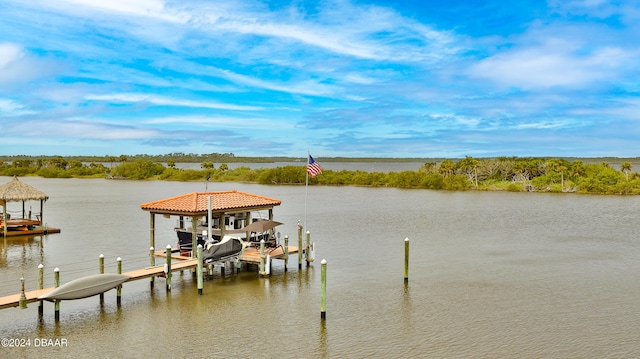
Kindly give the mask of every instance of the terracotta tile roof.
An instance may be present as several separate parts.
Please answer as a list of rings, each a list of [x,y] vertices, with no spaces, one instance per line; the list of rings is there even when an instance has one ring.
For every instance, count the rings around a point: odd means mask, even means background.
[[[208,212],[208,199],[210,195],[212,199],[212,212],[221,212],[229,210],[244,209],[250,210],[260,208],[267,208],[280,205],[281,200],[234,190],[233,191],[215,192],[194,192],[187,194],[156,201],[145,203],[140,205],[141,209],[148,211],[154,212],[174,214],[203,214]]]

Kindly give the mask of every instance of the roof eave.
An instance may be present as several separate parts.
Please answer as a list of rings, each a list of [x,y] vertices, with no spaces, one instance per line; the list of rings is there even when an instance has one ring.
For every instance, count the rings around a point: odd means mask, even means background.
[[[276,206],[280,206],[280,203],[276,204],[270,205],[262,205],[247,207],[232,208],[222,209],[213,209],[211,213],[218,214],[223,214],[241,213],[249,211],[269,210]],[[192,211],[179,211],[163,209],[145,208],[141,208],[142,210],[147,211],[153,214],[165,214],[181,216],[202,216],[208,214],[208,210]]]

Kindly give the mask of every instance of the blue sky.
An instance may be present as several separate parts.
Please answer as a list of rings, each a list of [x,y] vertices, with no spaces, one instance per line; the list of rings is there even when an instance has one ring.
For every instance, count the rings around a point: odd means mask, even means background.
[[[98,155],[188,153],[233,153],[239,156],[306,156],[308,151],[316,157],[478,157],[515,156],[640,157],[640,2],[632,1],[567,0],[475,1],[262,1],[66,0],[0,0],[0,155]]]

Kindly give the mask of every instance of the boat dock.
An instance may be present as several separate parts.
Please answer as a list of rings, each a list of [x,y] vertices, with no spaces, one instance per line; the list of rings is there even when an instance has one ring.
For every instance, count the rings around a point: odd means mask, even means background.
[[[0,186],[0,206],[2,206],[2,212],[0,216],[0,232],[5,237],[36,235],[43,234],[60,233],[60,229],[54,228],[49,228],[47,224],[43,221],[43,204],[49,198],[47,194],[21,181],[15,175],[12,180]],[[8,211],[8,204],[11,202],[22,202],[22,208],[18,216],[12,216]],[[30,209],[27,214],[25,205],[27,201],[40,201],[40,211],[33,216]]]
[[[0,218],[0,232],[6,237],[31,236],[34,235],[44,235],[58,233],[62,231],[57,228],[52,228],[45,225],[41,225],[40,221],[35,220],[23,219],[12,219],[7,221],[7,231],[4,230],[4,223]]]
[[[279,259],[285,261],[285,271],[288,255],[300,253],[297,246],[278,246],[274,248],[268,248],[261,254],[259,248],[253,247],[247,247],[237,259],[241,262],[255,264],[260,264],[263,259],[268,255],[270,260]],[[23,304],[32,303],[40,300],[37,298],[56,288],[50,287],[30,291],[22,292],[8,296],[0,297],[0,309],[18,307]],[[195,270],[198,266],[198,259],[180,255],[180,248],[171,248],[170,263],[171,272],[190,270]],[[130,277],[126,282],[149,278],[162,277],[167,278],[164,262],[162,265],[157,265],[121,273]],[[154,258],[167,258],[166,251],[153,251]],[[265,265],[271,265],[271,263],[265,261]]]
[[[150,235],[149,266],[123,273],[121,259],[118,257],[117,274],[129,277],[111,286],[104,276],[88,277],[79,278],[80,283],[74,280],[61,285],[57,268],[54,272],[55,287],[43,289],[44,277],[42,264],[38,270],[39,289],[26,292],[23,278],[20,293],[0,298],[0,309],[14,307],[26,308],[27,304],[38,301],[40,316],[43,310],[42,296],[62,286],[67,292],[76,291],[71,297],[46,299],[54,301],[56,309],[56,321],[59,317],[59,302],[63,300],[78,299],[99,294],[103,299],[103,293],[116,287],[118,304],[120,303],[122,283],[148,278],[153,289],[156,277],[164,277],[167,293],[171,290],[172,272],[188,270],[192,271],[198,282],[198,293],[202,294],[204,272],[212,278],[215,265],[226,267],[228,263],[235,262],[238,268],[245,264],[258,265],[258,275],[270,275],[272,260],[283,260],[286,272],[290,256],[297,254],[298,270],[302,269],[303,259],[308,263],[313,262],[314,246],[310,241],[310,234],[306,231],[306,242],[303,246],[302,226],[298,224],[298,246],[289,246],[289,236],[284,236],[284,243],[280,244],[274,228],[282,223],[273,221],[273,207],[281,204],[280,200],[233,190],[221,192],[195,192],[139,205],[142,209],[150,213]],[[155,250],[155,230],[156,216],[164,217],[179,216],[177,231],[179,240],[177,247],[168,246],[163,250]],[[228,243],[223,238],[231,238],[241,245],[219,253],[219,256],[213,256],[209,250],[218,243]],[[208,257],[203,256],[203,246],[198,240],[212,240],[215,233],[219,240],[206,249]],[[9,231],[5,228],[4,232],[25,232],[39,228],[35,223],[23,223],[25,231]],[[184,228],[185,217],[191,217],[191,229]],[[104,257],[100,255],[100,274],[104,274]],[[266,218],[258,216],[253,212],[267,211]],[[2,221],[7,224],[9,219],[5,209]],[[224,237],[228,233],[238,234],[238,238]],[[156,263],[156,258],[163,258],[160,264]],[[200,223],[206,217],[206,227]],[[12,185],[20,185],[15,178]],[[183,234],[186,238],[181,240]]]

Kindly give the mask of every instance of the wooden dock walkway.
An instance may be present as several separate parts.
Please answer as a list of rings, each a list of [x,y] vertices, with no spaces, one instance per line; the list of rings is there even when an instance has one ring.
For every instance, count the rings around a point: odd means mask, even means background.
[[[57,233],[61,233],[61,230],[57,228],[47,227],[41,227],[39,226],[32,229],[27,228],[16,230],[8,230],[6,233],[6,237],[23,237],[28,236],[53,234]],[[3,228],[0,228],[0,236],[4,236]]]
[[[163,264],[121,273],[131,277],[126,282],[155,277],[166,277],[164,262]],[[171,272],[187,270],[197,268],[198,260],[172,253],[179,253],[179,248],[172,249]],[[260,253],[259,248],[253,247],[247,247],[239,258],[240,261],[253,264],[260,263]],[[0,297],[0,309],[15,307],[20,306],[21,293]],[[54,287],[41,289],[25,292],[26,299],[26,303],[32,303],[38,301],[38,297],[54,289]],[[284,259],[284,247],[278,246],[278,247],[265,249],[265,255],[268,253],[271,259]],[[289,255],[298,254],[298,247],[295,246],[288,246]],[[166,258],[166,251],[155,251],[154,257]]]

